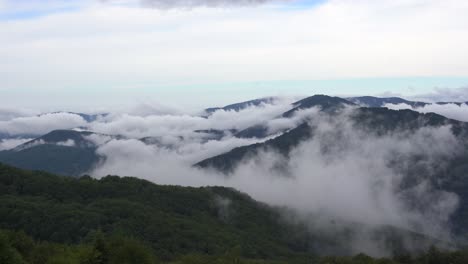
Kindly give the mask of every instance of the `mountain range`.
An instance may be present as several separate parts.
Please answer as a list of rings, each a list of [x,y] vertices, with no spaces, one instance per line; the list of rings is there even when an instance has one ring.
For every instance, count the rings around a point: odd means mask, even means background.
[[[350,250],[350,243],[365,234],[384,244],[387,250],[402,252],[421,252],[431,245],[452,249],[466,244],[463,237],[468,231],[468,123],[451,119],[435,113],[422,113],[412,110],[393,110],[383,107],[388,104],[407,104],[415,108],[422,107],[427,103],[409,101],[399,98],[356,97],[348,98],[315,95],[294,102],[269,119],[257,120],[251,125],[242,129],[196,129],[190,136],[182,133],[169,142],[160,136],[148,136],[140,138],[99,133],[78,128],[71,130],[55,130],[8,150],[0,151],[0,170],[1,214],[0,228],[11,230],[23,230],[34,239],[56,243],[71,244],[81,243],[97,232],[113,235],[122,234],[133,237],[151,248],[152,252],[166,261],[191,253],[219,255],[234,247],[238,247],[244,259],[296,260],[303,264],[319,255],[347,255],[357,253]],[[319,154],[338,156],[326,162],[339,165],[349,143],[350,131],[358,135],[384,141],[390,138],[404,139],[420,133],[423,141],[409,141],[427,152],[413,152],[409,145],[403,153],[388,151],[385,167],[401,178],[394,190],[414,210],[422,210],[438,199],[421,200],[419,196],[408,195],[423,182],[433,187],[432,193],[454,193],[457,197],[458,205],[448,220],[448,231],[459,235],[449,242],[446,238],[434,238],[431,234],[394,225],[377,225],[370,228],[370,224],[316,214],[298,216],[291,208],[263,204],[234,189],[222,187],[193,188],[157,185],[143,180],[110,176],[97,180],[87,176],[108,160],[98,149],[106,144],[131,139],[139,141],[138,146],[152,146],[178,154],[184,151],[191,152],[191,144],[220,144],[226,141],[242,142],[241,146],[227,149],[190,163],[194,171],[215,171],[217,176],[229,180],[240,166],[267,153],[276,153],[278,160],[271,159],[271,169],[288,178],[288,163],[303,143],[317,140]],[[206,120],[217,110],[239,112],[246,108],[275,103],[274,98],[264,98],[207,110],[200,120]],[[423,146],[437,143],[430,140],[430,131],[435,131],[436,140],[446,140],[440,133],[449,133],[458,144],[457,149],[440,156],[429,151],[436,151],[433,146]],[[322,231],[319,222],[325,221],[330,230]],[[101,117],[89,115],[87,122],[95,122]],[[271,130],[271,123],[287,124]],[[197,138],[184,147],[186,137]],[[295,220],[285,222],[285,215]]]
[[[103,159],[94,152],[98,146],[95,142],[90,141],[89,137],[93,135],[103,136],[90,131],[56,130],[9,150],[0,151],[0,162],[26,169],[42,170],[63,175],[79,176],[92,170]],[[299,111],[316,107],[325,113],[332,115],[344,107],[349,106],[361,107],[356,110],[355,120],[359,122],[359,126],[384,132],[397,127],[421,127],[425,125],[438,126],[445,124],[455,125],[454,131],[458,133],[464,133],[464,124],[438,115],[430,114],[422,114],[409,110],[395,111],[382,108],[385,104],[396,104],[403,103],[416,107],[423,106],[427,103],[410,101],[398,97],[382,98],[368,96],[347,98],[332,97],[323,95],[315,95],[292,103],[290,109],[276,118],[291,118]],[[266,122],[271,120],[259,120],[258,124],[239,130],[234,129],[224,130],[213,129],[203,130],[195,130],[194,132],[206,135],[206,141],[217,140],[229,135],[239,138],[252,138],[263,139],[277,134],[275,138],[266,142],[233,149],[225,153],[199,162],[195,165],[201,167],[212,167],[226,171],[232,170],[238,162],[254,149],[259,149],[276,145],[282,154],[295,147],[301,140],[306,138],[307,118],[295,128],[272,132],[268,128]],[[211,114],[218,110],[231,111],[240,111],[248,107],[274,103],[275,97],[268,97],[225,106],[205,109],[207,114]],[[167,147],[172,147],[163,143],[160,137],[147,137],[138,139],[146,144]],[[92,115],[77,113],[87,121],[92,122],[108,114],[96,114]],[[126,138],[119,135],[106,135],[108,140]],[[419,120],[424,120],[423,124]]]

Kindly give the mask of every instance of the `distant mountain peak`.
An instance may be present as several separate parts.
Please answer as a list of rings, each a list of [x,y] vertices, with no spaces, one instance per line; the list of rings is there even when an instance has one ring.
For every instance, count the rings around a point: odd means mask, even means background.
[[[13,151],[21,151],[35,146],[47,144],[72,147],[94,147],[94,143],[84,137],[94,134],[96,133],[84,131],[66,130],[54,130],[44,135],[27,142],[14,148]]]
[[[242,102],[228,105],[223,107],[214,107],[205,109],[205,113],[209,115],[219,110],[230,111],[235,111],[237,112],[249,107],[254,106],[258,106],[262,104],[271,104],[278,98],[274,97],[264,97],[266,98],[261,98]]]
[[[281,116],[285,117],[289,117],[293,116],[293,114],[299,110],[306,109],[314,107],[319,107],[323,111],[333,111],[341,108],[347,105],[355,105],[354,103],[339,97],[335,97],[324,95],[319,94],[305,98],[296,102],[292,104],[294,108],[286,112]]]

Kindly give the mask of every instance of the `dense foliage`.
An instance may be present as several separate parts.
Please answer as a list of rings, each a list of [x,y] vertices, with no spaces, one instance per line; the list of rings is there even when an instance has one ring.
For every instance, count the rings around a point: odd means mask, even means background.
[[[377,259],[361,254],[351,257],[337,257],[333,256],[312,258],[297,260],[292,259],[283,261],[260,259],[248,259],[241,256],[240,247],[235,247],[220,255],[194,254],[182,255],[171,261],[163,261],[156,256],[150,246],[133,238],[127,238],[120,236],[105,236],[101,233],[95,233],[86,241],[80,244],[71,245],[54,243],[34,240],[23,232],[0,230],[0,263],[5,264],[130,264],[155,264],[159,263],[174,264],[273,264],[300,263],[335,264],[462,264],[468,263],[468,250],[453,252],[442,252],[433,247],[423,254],[417,256],[399,255],[392,258],[385,258]]]
[[[468,252],[443,253],[433,248],[426,254],[416,257],[404,255],[391,259],[373,259],[364,255],[352,257],[317,257],[312,245],[321,244],[319,238],[309,234],[304,226],[284,221],[279,209],[256,202],[246,195],[232,189],[220,187],[193,188],[172,186],[160,186],[140,179],[111,176],[98,180],[89,177],[75,178],[57,176],[42,172],[26,171],[0,164],[0,263],[27,263],[36,264],[69,263],[90,264],[121,263],[221,263],[402,263],[467,263]]]
[[[250,258],[260,258],[275,259],[288,258],[308,252],[307,237],[299,229],[283,222],[279,212],[263,204],[256,202],[246,195],[227,188],[193,188],[170,186],[159,186],[143,180],[110,176],[98,181],[86,176],[79,179],[57,176],[42,172],[25,171],[0,164],[0,228],[11,230],[22,230],[35,239],[58,243],[75,244],[84,242],[91,234],[100,231],[107,235],[119,235],[136,238],[148,244],[157,256],[164,260],[169,260],[181,255],[196,253],[201,254],[218,255],[238,246],[241,255]]]

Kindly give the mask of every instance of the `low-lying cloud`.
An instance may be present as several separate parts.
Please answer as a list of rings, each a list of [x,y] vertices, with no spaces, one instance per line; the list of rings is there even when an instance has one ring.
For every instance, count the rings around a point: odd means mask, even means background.
[[[364,252],[378,256],[391,254],[383,242],[374,238],[373,231],[382,226],[391,226],[422,233],[445,240],[451,240],[449,221],[458,204],[457,195],[433,187],[434,179],[450,166],[446,162],[464,151],[462,143],[453,135],[449,126],[433,127],[424,127],[414,131],[399,130],[380,135],[374,134],[365,128],[356,127],[351,118],[354,107],[347,108],[332,118],[316,108],[297,111],[292,118],[282,118],[281,114],[291,108],[291,100],[278,100],[273,103],[247,107],[240,111],[219,110],[207,117],[177,113],[159,113],[151,107],[129,114],[111,114],[95,122],[88,123],[78,115],[63,113],[26,117],[17,117],[7,121],[0,121],[0,132],[9,134],[46,133],[52,130],[82,127],[101,134],[91,134],[84,138],[97,147],[96,153],[105,158],[102,164],[88,173],[98,178],[109,174],[140,177],[161,184],[192,186],[225,186],[232,187],[247,193],[257,200],[273,205],[290,207],[297,213],[283,215],[290,221],[306,221],[315,233],[344,228],[362,226],[346,247],[350,254]],[[271,135],[297,126],[304,122],[310,122],[312,137],[298,145],[287,158],[275,150],[266,149],[242,161],[230,176],[213,170],[204,170],[191,166],[199,161],[228,151],[237,147],[262,142],[270,138],[256,139],[237,138],[227,131],[239,131],[259,124],[265,126]],[[438,112],[452,118],[462,119],[467,106],[447,105],[429,105],[415,110],[422,112]],[[226,131],[221,137],[214,140],[208,137],[210,129]],[[1,141],[0,149],[10,147],[19,142]],[[76,142],[70,140],[56,143],[65,146],[75,146]],[[411,108],[405,105],[386,105],[394,109]],[[33,144],[46,144],[42,140]],[[148,137],[145,142],[139,139]]]
[[[316,111],[310,121],[313,128],[313,138],[304,142],[294,149],[288,159],[272,150],[266,150],[242,162],[230,176],[209,170],[203,170],[192,167],[193,163],[205,158],[214,152],[219,152],[222,146],[227,149],[231,146],[226,142],[240,140],[231,138],[207,143],[197,142],[175,149],[147,145],[137,140],[112,140],[98,149],[98,153],[106,157],[106,162],[91,174],[98,177],[110,174],[136,176],[161,184],[192,186],[218,185],[233,187],[249,194],[255,199],[275,205],[285,206],[292,208],[309,221],[314,230],[321,230],[332,222],[359,223],[372,228],[358,234],[359,243],[351,243],[349,247],[355,254],[362,251],[376,255],[389,255],[384,245],[371,240],[367,232],[371,232],[373,227],[388,225],[419,232],[444,239],[450,239],[448,221],[458,204],[458,198],[455,194],[435,189],[432,185],[433,177],[446,167],[443,161],[449,159],[462,151],[461,145],[448,126],[432,128],[422,128],[414,132],[400,131],[380,136],[354,128],[347,114],[331,119],[323,116]],[[412,185],[405,186],[409,176],[412,180]],[[416,167],[419,169],[416,175],[412,169]],[[278,170],[278,163],[284,169]],[[410,202],[418,200],[421,204]],[[306,218],[311,215],[320,217]]]
[[[464,103],[458,104],[453,103],[439,104],[428,104],[422,107],[412,108],[410,105],[402,103],[404,104],[387,104],[383,106],[394,110],[409,109],[423,113],[436,113],[444,116],[449,118],[465,122],[468,122],[468,105]]]
[[[33,139],[25,138],[27,139],[19,138],[14,138],[12,139],[0,139],[0,151],[13,149],[14,148],[31,140]]]
[[[19,117],[15,118],[5,121],[0,121],[0,134],[4,134],[13,136],[16,135],[42,135],[47,133],[53,130],[62,129],[71,129],[83,126],[86,126],[87,122],[80,116],[75,114],[69,113],[48,113],[50,114],[36,115],[37,116]]]
[[[38,112],[33,110],[27,109],[21,109],[4,107],[0,107],[0,121],[7,121],[15,118],[36,115],[38,114]]]
[[[195,130],[207,130],[211,129],[220,130],[241,130],[260,123],[266,120],[272,120],[290,108],[292,103],[290,99],[279,99],[271,104],[261,104],[258,106],[251,106],[239,111],[231,111],[219,110],[206,117],[197,116],[186,114],[180,114],[144,115],[144,116],[124,114],[109,117],[107,122],[95,122],[88,125],[88,128],[93,131],[105,134],[122,135],[131,138],[156,137],[169,137],[180,136],[186,138],[199,138],[203,136],[202,133],[196,133]]]

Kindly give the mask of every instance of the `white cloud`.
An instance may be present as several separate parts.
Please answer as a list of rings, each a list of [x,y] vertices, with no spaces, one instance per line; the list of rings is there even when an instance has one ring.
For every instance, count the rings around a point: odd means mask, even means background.
[[[193,132],[196,130],[217,129],[221,130],[234,129],[241,130],[260,123],[264,120],[270,120],[275,118],[290,108],[291,99],[278,99],[274,104],[262,104],[256,107],[252,106],[237,112],[231,111],[218,110],[206,118],[184,114],[179,114],[147,115],[141,116],[125,114],[121,115],[111,116],[107,119],[107,122],[95,122],[89,125],[90,130],[104,134],[121,135],[133,138],[176,136],[180,136],[190,138],[201,139],[203,134]]]
[[[85,140],[91,142],[95,147],[103,145],[113,139],[112,136],[99,134],[90,134],[92,135],[84,136],[84,138]]]
[[[20,145],[13,149],[15,151],[20,151],[31,148],[37,146],[46,144],[48,143],[41,139],[37,140],[34,140],[30,142],[26,142],[25,144]]]
[[[29,109],[25,109],[9,107],[0,107],[0,121],[6,121],[19,117],[23,117],[35,115],[40,114],[37,111]]]
[[[75,147],[76,145],[75,141],[71,139],[68,139],[68,140],[60,142],[57,142],[56,145],[63,146],[71,147]]]
[[[405,104],[387,104],[383,106],[394,110],[409,109],[423,113],[436,113],[444,116],[448,118],[457,120],[465,122],[468,122],[468,104],[459,104],[461,105],[449,103],[447,104],[429,104],[422,107],[413,108],[409,105]]]
[[[190,10],[162,10],[121,6],[91,5],[73,13],[58,14],[27,21],[0,22],[0,53],[0,76],[4,82],[3,89],[12,89],[16,87],[46,87],[50,89],[70,89],[70,94],[76,93],[70,88],[95,86],[117,87],[127,91],[143,86],[160,88],[181,84],[267,80],[296,80],[363,77],[414,76],[464,76],[468,74],[468,54],[461,48],[468,40],[468,2],[461,0],[440,1],[430,0],[395,1],[391,0],[371,1],[330,0],[312,8],[304,9],[275,8],[267,7],[233,9],[201,8]]]
[[[10,120],[6,121],[0,121],[0,133],[4,134],[13,135],[42,135],[54,130],[59,129],[70,129],[75,128],[80,126],[84,126],[88,123],[80,116],[75,114],[65,113],[51,113],[37,116],[23,117],[14,118]]]
[[[3,139],[1,140],[0,141],[0,151],[13,149],[14,148],[31,140],[33,139]]]
[[[273,134],[285,131],[286,130],[291,129],[296,127],[318,113],[321,109],[313,107],[315,108],[311,108],[302,110],[297,110],[291,118],[282,118],[282,117],[267,121],[267,126],[269,134]]]

